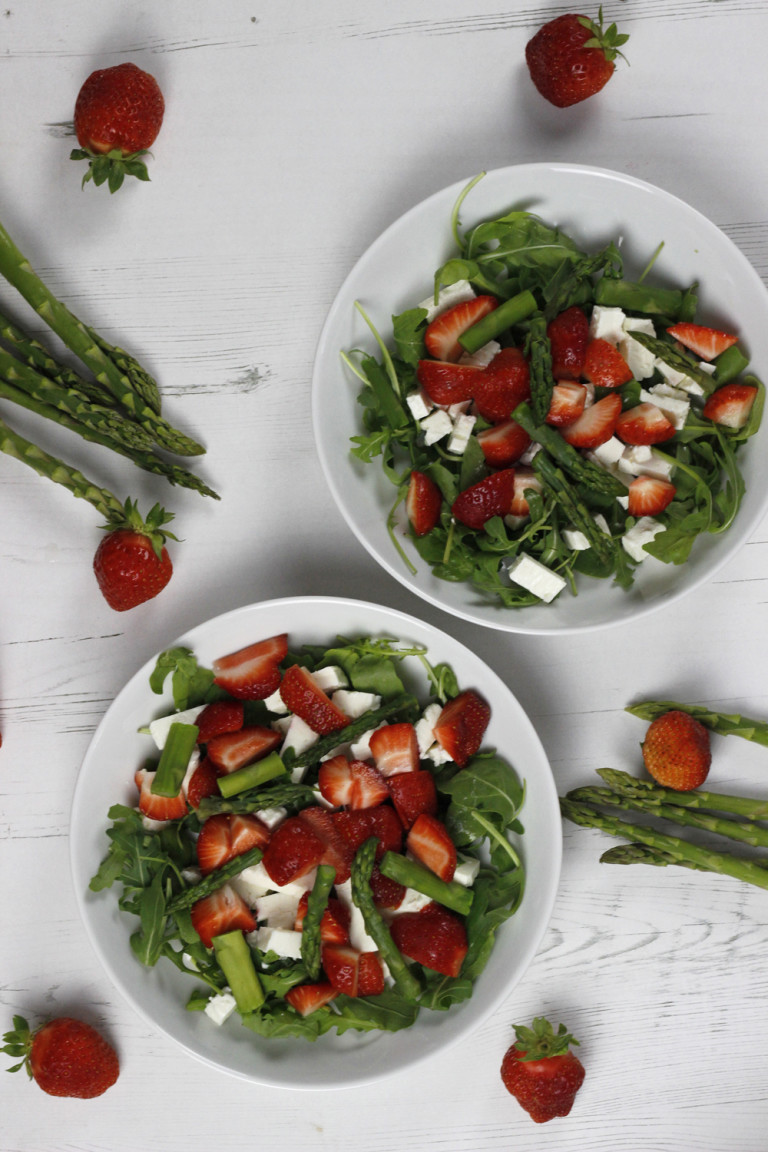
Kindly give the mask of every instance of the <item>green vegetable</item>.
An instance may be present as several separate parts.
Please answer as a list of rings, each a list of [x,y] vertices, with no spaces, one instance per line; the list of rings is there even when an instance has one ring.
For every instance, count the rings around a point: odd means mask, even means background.
[[[256,1011],[264,1001],[264,992],[253,964],[251,953],[242,931],[236,930],[213,937],[212,941],[216,958],[226,978],[236,1002],[238,1010],[243,1014]]]
[[[537,424],[543,424],[549,412],[555,380],[553,376],[551,348],[546,329],[546,322],[543,315],[536,315],[530,322],[528,338],[528,352],[530,359],[530,383],[531,397],[530,401],[533,417]]]
[[[458,341],[466,353],[473,354],[487,343],[501,335],[515,325],[528,318],[537,308],[536,297],[527,288],[506,301],[486,315],[459,336]]]
[[[219,777],[218,784],[222,796],[228,798],[255,788],[286,773],[285,765],[277,752],[272,752],[255,762],[233,772]]]
[[[461,770],[452,775],[437,777],[438,790],[450,798],[447,820],[450,831],[459,849],[483,841],[487,841],[493,866],[501,873],[523,869],[520,857],[508,837],[509,832],[523,832],[519,817],[526,792],[515,771],[507,762],[493,754],[483,754],[475,757]]]
[[[623,279],[603,277],[596,285],[594,296],[595,303],[603,306],[618,307],[626,311],[675,319],[680,318],[685,295],[677,289],[666,289],[641,283],[634,283]],[[638,335],[633,330],[633,338]]]
[[[653,337],[649,334],[633,330],[632,337],[671,368],[683,373],[700,384],[706,393],[712,392],[714,385],[714,380],[712,376],[699,366],[699,362],[692,356],[668,341]]]
[[[733,380],[745,372],[749,364],[749,359],[737,344],[732,345],[717,357],[714,362],[715,367],[714,378],[715,383],[720,386]]]
[[[320,864],[317,868],[315,882],[309,894],[307,909],[302,923],[301,958],[310,980],[318,980],[321,967],[321,921],[328,904],[329,897],[335,880],[336,870],[331,865]]]
[[[754,820],[768,820],[768,801],[762,801],[751,798],[717,793],[696,789],[689,791],[678,791],[661,787],[650,780],[636,778],[625,772],[605,768],[598,770],[598,774],[616,792],[625,797],[654,801],[679,807],[712,810],[716,812],[725,812]]]
[[[198,882],[188,885],[168,902],[168,913],[173,915],[187,909],[200,900],[208,896],[236,877],[244,870],[258,863],[262,858],[263,852],[259,847],[254,847],[228,861],[217,869],[208,873]]]
[[[353,862],[351,876],[352,899],[363,916],[366,931],[374,941],[383,961],[389,969],[397,991],[408,1000],[416,1000],[421,992],[421,986],[393,941],[387,925],[374,902],[370,882],[378,842],[375,837],[370,837],[360,847]]]
[[[198,807],[198,816],[202,820],[219,813],[251,813],[274,807],[284,807],[292,811],[296,811],[313,803],[317,797],[310,786],[283,780],[268,787],[262,785],[230,798],[213,796],[203,798]]]
[[[597,558],[607,571],[613,571],[617,558],[615,541],[596,522],[593,515],[563,474],[549,458],[545,452],[538,452],[533,461],[533,469],[543,482],[551,491],[570,524],[582,532],[587,539]]]
[[[151,793],[166,797],[174,797],[178,795],[193,752],[196,746],[199,730],[196,725],[173,722],[170,727],[151,787]]]
[[[541,444],[549,456],[567,472],[573,480],[604,496],[614,496],[626,494],[626,486],[609,472],[581,455],[578,450],[568,443],[555,428],[537,421],[527,402],[522,402],[515,409],[512,415],[513,419],[522,426],[532,439]]]
[[[357,740],[363,733],[378,726],[382,721],[414,720],[420,713],[419,704],[415,697],[406,692],[384,703],[377,709],[365,713],[343,728],[322,737],[303,753],[295,754],[292,749],[286,749],[282,756],[287,771],[291,773],[298,769],[306,768],[318,764],[328,752],[340,745]]]
[[[191,649],[184,646],[166,650],[159,655],[149,679],[149,685],[152,692],[158,695],[162,694],[167,676],[171,676],[174,707],[178,712],[207,703],[216,698],[218,691],[214,684],[214,673],[209,669],[201,667]]]
[[[471,890],[457,881],[444,881],[429,869],[419,863],[400,854],[389,851],[382,856],[379,866],[383,875],[407,887],[411,887],[448,908],[462,915],[467,915],[472,908],[473,894]]]
[[[651,721],[666,712],[674,710],[684,712],[692,716],[705,726],[720,735],[735,735],[762,745],[768,747],[768,722],[750,719],[741,715],[714,711],[702,705],[690,705],[672,701],[644,701],[628,707],[624,710],[643,720]]]
[[[697,871],[711,871],[708,867],[703,864],[681,859],[675,859],[672,854],[637,843],[630,843],[617,845],[605,851],[600,857],[600,863],[627,865],[639,863],[655,866],[665,866],[676,865]]]

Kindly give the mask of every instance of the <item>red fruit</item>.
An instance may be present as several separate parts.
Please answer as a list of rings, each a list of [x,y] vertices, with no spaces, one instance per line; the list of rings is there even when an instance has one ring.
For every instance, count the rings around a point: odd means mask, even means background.
[[[358,993],[358,984],[360,952],[356,949],[347,944],[325,944],[322,949],[322,965],[329,982],[339,992],[351,997],[356,997]]]
[[[547,333],[550,343],[552,362],[552,374],[556,380],[563,378],[578,379],[582,374],[589,337],[589,322],[584,312],[578,306],[573,306],[558,315],[547,327]]]
[[[23,1067],[43,1091],[52,1096],[86,1099],[99,1096],[115,1083],[119,1074],[119,1062],[116,1052],[96,1029],[82,1021],[71,1017],[60,1017],[49,1021],[33,1032],[23,1017],[13,1016],[14,1031],[4,1034],[6,1044],[13,1047],[12,1055],[22,1055],[22,1062],[7,1070],[16,1071]]]
[[[424,338],[425,345],[431,356],[440,361],[458,361],[464,350],[458,341],[460,336],[481,319],[495,309],[498,303],[494,296],[484,295],[457,304],[438,315],[427,327]]]
[[[600,400],[584,409],[583,413],[572,423],[562,428],[561,433],[564,439],[574,447],[589,449],[595,448],[609,440],[613,434],[622,408],[621,396],[613,393],[605,396]]]
[[[395,915],[390,926],[391,935],[400,952],[407,957],[434,971],[453,977],[458,976],[468,949],[467,935],[463,922],[457,915],[437,904],[432,903],[419,912],[406,912]]]
[[[418,743],[414,725],[406,721],[383,726],[375,730],[369,738],[369,746],[378,771],[385,777],[392,777],[399,773],[407,773],[415,771],[419,768],[420,761]]]
[[[95,554],[93,565],[99,588],[110,607],[117,611],[126,611],[158,595],[171,579],[173,570],[170,558],[164,544],[167,537],[175,538],[163,526],[174,517],[156,504],[144,520],[139,516],[136,503],[128,499],[124,506],[124,517],[114,516],[106,526],[107,533],[100,542]]]
[[[455,871],[457,859],[456,848],[444,824],[434,816],[423,812],[416,820],[408,833],[406,842],[407,850],[419,861],[443,880],[450,881]]]
[[[208,757],[220,773],[229,774],[248,764],[264,757],[281,743],[283,738],[279,732],[274,729],[263,726],[247,726],[235,732],[229,732],[213,738],[207,743],[207,753]]]
[[[613,74],[615,57],[629,36],[617,33],[614,23],[603,31],[601,13],[597,23],[577,14],[568,13],[545,23],[527,44],[525,52],[527,65],[534,85],[544,98],[559,108],[569,107],[594,95],[605,86]]]
[[[435,816],[438,809],[438,800],[435,782],[432,773],[426,770],[418,770],[413,772],[401,773],[390,778],[389,783],[390,792],[395,809],[405,829],[410,829],[417,818],[423,813]]]
[[[374,764],[367,761],[356,760],[351,762],[352,785],[350,803],[350,807],[355,810],[373,807],[382,803],[389,798],[390,792],[388,782]]]
[[[349,805],[352,794],[352,780],[351,763],[344,754],[340,754],[321,762],[318,772],[318,787],[323,798],[329,804],[336,808]]]
[[[414,533],[418,536],[424,536],[434,528],[439,520],[442,503],[442,496],[440,490],[431,478],[424,473],[414,470],[411,474],[406,501],[406,512]]]
[[[398,908],[404,899],[406,890],[405,886],[383,875],[380,870],[378,864],[374,863],[369,883],[375,905],[380,908],[394,909]],[[403,775],[402,779],[407,778]]]
[[[459,766],[463,767],[480,748],[484,734],[490,719],[490,707],[473,689],[468,689],[456,696],[445,705],[434,727],[435,738],[441,746]]]
[[[549,1023],[543,1018],[536,1018],[531,1029],[515,1025],[518,1040],[506,1051],[501,1068],[501,1077],[506,1088],[537,1123],[546,1122],[556,1117],[568,1115],[585,1076],[584,1067],[570,1049],[570,1044],[578,1044],[561,1023],[556,1035]]]
[[[590,341],[587,347],[583,368],[583,376],[596,386],[611,388],[619,387],[633,379],[632,371],[617,348],[603,338],[597,338]]]
[[[529,468],[518,467],[515,472],[513,495],[507,512],[511,515],[525,517],[529,516],[530,512],[526,492],[532,489],[537,492],[541,492],[542,484],[538,475]]]
[[[139,799],[138,806],[143,815],[151,819],[161,821],[180,819],[187,814],[187,802],[181,791],[174,797],[166,797],[154,794],[150,789],[157,773],[141,768],[135,774],[135,782],[139,792]]]
[[[703,409],[703,415],[719,424],[732,428],[738,429],[744,426],[748,418],[758,392],[757,388],[749,385],[734,382],[725,385],[715,391],[707,400]]]
[[[482,417],[493,424],[509,419],[518,404],[530,397],[530,367],[519,349],[512,347],[506,347],[501,350],[484,370],[475,385],[474,394],[475,406]]]
[[[303,820],[311,829],[322,845],[323,849],[322,854],[317,862],[335,867],[335,883],[344,883],[349,877],[354,854],[346,838],[341,835],[332,818],[330,813],[321,807],[316,806],[303,809],[299,814],[299,819]]]
[[[504,468],[516,463],[531,443],[531,439],[527,432],[515,421],[510,419],[478,432],[477,437],[487,464],[494,468]]]
[[[275,828],[263,856],[263,864],[266,871],[276,885],[281,886],[293,881],[307,874],[321,862],[326,846],[307,821],[296,816],[286,819]]]
[[[667,329],[667,332],[686,348],[693,352],[702,360],[711,361],[728,348],[737,343],[739,337],[724,331],[688,322],[680,322]]]
[[[548,413],[545,422],[556,427],[561,427],[572,423],[584,412],[588,390],[582,385],[568,380],[556,383],[553,389]]]
[[[469,527],[478,530],[482,529],[487,520],[494,516],[507,514],[512,499],[514,484],[514,469],[507,468],[493,473],[461,492],[454,501],[451,509],[454,518]]]
[[[320,938],[325,943],[331,943],[344,944],[349,942],[349,932],[350,914],[348,909],[337,897],[330,897],[327,906],[322,915],[320,925]],[[298,903],[294,926],[295,930],[301,931],[308,906],[309,892],[304,892]]]
[[[205,875],[221,867],[229,861],[255,847],[265,848],[269,840],[270,832],[266,825],[257,817],[251,814],[228,814],[221,813],[212,816],[205,821],[198,837],[196,845],[197,858],[201,873]]]
[[[486,370],[472,365],[464,365],[432,360],[420,360],[417,365],[417,379],[434,404],[447,405],[464,402],[472,399],[477,382]]]
[[[220,700],[207,705],[194,721],[198,728],[198,743],[205,744],[214,737],[228,733],[239,731],[243,725],[244,711],[243,704],[238,701]]]
[[[360,953],[358,975],[358,995],[362,997],[379,995],[385,991],[385,976],[381,957],[378,951],[365,951]]]
[[[164,101],[162,93],[155,79],[132,63],[125,63],[97,71],[88,76],[77,95],[74,113],[74,128],[82,151],[76,149],[71,155],[72,159],[91,159],[83,183],[92,178],[97,185],[108,179],[110,191],[114,192],[122,183],[126,174],[149,180],[145,163],[138,158],[149,149],[160,131],[164,114]],[[109,152],[118,152],[119,156],[109,157]]]
[[[674,426],[657,406],[649,402],[643,402],[619,414],[615,427],[616,435],[627,444],[636,445],[649,445],[663,442],[676,435]]]
[[[293,665],[285,671],[280,687],[281,696],[287,708],[302,719],[316,732],[322,735],[341,729],[349,723],[349,719],[345,713],[333,703],[327,695],[316,683],[307,669],[299,665]]]
[[[191,807],[196,809],[203,798],[219,795],[218,778],[219,774],[211,760],[204,756],[198,764],[188,782],[186,796],[187,802]]]
[[[216,684],[238,699],[264,699],[272,694],[280,685],[279,663],[286,657],[288,646],[288,634],[281,634],[257,642],[213,661],[212,666]]]
[[[671,710],[654,719],[649,726],[642,747],[644,763],[650,775],[661,785],[674,790],[687,791],[697,788],[706,780],[711,763],[710,738],[708,729],[690,715],[678,710]]]
[[[628,491],[628,512],[633,517],[655,516],[661,513],[675,497],[676,491],[675,486],[669,482],[655,477],[641,475],[631,482]]]
[[[296,985],[288,990],[285,994],[285,999],[303,1018],[327,1004],[340,993],[328,981],[315,983]]]
[[[394,809],[388,805],[381,805],[374,808],[335,812],[330,814],[336,828],[350,846],[354,854],[370,836],[375,836],[379,841],[376,852],[376,860],[380,859],[385,851],[402,851],[403,835],[403,827]]]
[[[202,898],[193,905],[190,913],[193,927],[206,947],[212,947],[213,937],[238,929],[246,932],[253,931],[256,927],[256,920],[242,897],[227,883],[208,896]]]

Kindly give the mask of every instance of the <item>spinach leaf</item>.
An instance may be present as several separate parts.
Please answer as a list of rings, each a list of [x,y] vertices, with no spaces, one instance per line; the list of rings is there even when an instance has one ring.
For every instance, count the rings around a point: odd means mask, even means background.
[[[214,684],[214,675],[211,670],[200,667],[192,651],[185,647],[178,647],[164,651],[158,656],[155,667],[150,676],[150,687],[155,694],[162,695],[166,678],[171,674],[174,703],[177,712],[212,700],[219,693]]]

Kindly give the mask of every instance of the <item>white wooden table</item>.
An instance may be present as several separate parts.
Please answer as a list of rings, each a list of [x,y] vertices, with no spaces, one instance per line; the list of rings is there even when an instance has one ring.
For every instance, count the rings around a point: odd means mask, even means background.
[[[113,988],[90,949],[68,877],[68,822],[76,775],[93,730],[122,683],[158,649],[209,616],[262,598],[305,593],[360,596],[421,616],[475,648],[509,684],[541,733],[560,791],[588,781],[603,764],[637,770],[642,726],[622,709],[643,695],[706,700],[749,715],[768,716],[768,521],[718,576],[674,608],[590,637],[519,638],[454,621],[402,589],[367,556],[332,504],[315,455],[310,415],[310,381],[315,345],[327,309],[349,268],[385,226],[426,195],[482,169],[546,159],[615,168],[660,185],[706,213],[768,275],[765,53],[768,9],[754,0],[604,3],[605,15],[630,31],[629,58],[600,97],[560,113],[534,93],[523,64],[523,47],[538,25],[568,6],[422,0],[284,0],[280,3],[186,0],[131,6],[85,0],[9,0],[0,13],[0,218],[56,293],[104,333],[136,352],[159,376],[169,416],[207,444],[204,474],[223,494],[220,505],[167,487],[79,443],[76,460],[102,483],[147,503],[168,498],[179,525],[173,582],[159,598],[124,616],[111,611],[95,590],[90,563],[100,533],[90,508],[8,458],[0,458],[0,731],[2,926],[0,933],[0,1028],[14,1014],[81,1013],[102,1027],[120,1050],[122,1076],[105,1096],[87,1103],[49,1098],[21,1078],[0,1076],[0,1146],[7,1152],[191,1152],[215,1147],[373,1152],[393,1148],[469,1152],[530,1148],[757,1152],[767,1146],[766,896],[726,878],[669,870],[599,866],[606,837],[567,825],[560,895],[537,958],[504,1008],[457,1049],[381,1086],[325,1094],[267,1090],[209,1070],[144,1023]],[[167,116],[150,165],[152,181],[117,194],[81,186],[62,128],[87,73],[126,58],[155,73],[167,97]],[[579,1038],[588,1076],[570,1118],[535,1127],[501,1085],[498,1068],[515,1023],[541,1013],[564,1021]],[[719,741],[711,785],[766,794],[767,753],[743,741]],[[40,432],[40,424],[2,406],[20,431]],[[72,441],[46,427],[45,442],[64,451]]]

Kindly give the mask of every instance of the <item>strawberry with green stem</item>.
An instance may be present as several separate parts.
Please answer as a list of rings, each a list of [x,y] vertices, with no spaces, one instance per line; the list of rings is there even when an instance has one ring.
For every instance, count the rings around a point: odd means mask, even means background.
[[[114,1050],[95,1028],[84,1022],[70,1017],[61,1017],[51,1020],[32,1031],[24,1017],[13,1016],[13,1029],[4,1035],[4,1045],[0,1050],[13,1057],[21,1057],[20,1061],[7,1070],[12,1072],[25,1068],[29,1076],[49,1095],[87,1099],[101,1095],[117,1080],[119,1073],[119,1060]]]
[[[107,182],[111,193],[118,190],[127,175],[146,181],[150,180],[145,163],[141,158],[147,153],[160,131],[164,114],[164,99],[156,79],[131,63],[123,63],[110,68],[97,70],[89,75],[80,89],[75,105],[74,125],[80,148],[72,151],[70,159],[90,161],[82,185],[92,179],[96,186]]]
[[[167,538],[177,539],[164,526],[174,517],[158,504],[154,505],[144,520],[140,515],[135,502],[127,499],[119,514],[112,512],[104,528],[107,533],[98,546],[93,565],[99,587],[108,604],[116,611],[125,611],[157,596],[168,583],[173,573],[172,563],[164,543]]]
[[[601,90],[614,74],[616,56],[625,58],[620,50],[629,38],[627,34],[619,33],[615,24],[603,28],[603,15],[601,6],[596,22],[582,15],[567,13],[544,24],[525,47],[526,60],[533,83],[543,97],[558,108],[568,107],[587,99]]]
[[[536,1123],[544,1123],[556,1117],[568,1115],[585,1076],[585,1070],[581,1062],[571,1050],[571,1046],[579,1044],[561,1022],[556,1034],[549,1022],[542,1016],[534,1019],[531,1027],[515,1025],[516,1041],[506,1052],[501,1067],[501,1077],[506,1088],[518,1101]]]

